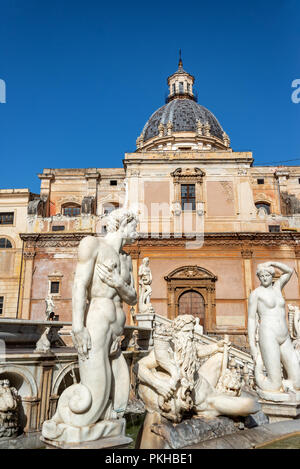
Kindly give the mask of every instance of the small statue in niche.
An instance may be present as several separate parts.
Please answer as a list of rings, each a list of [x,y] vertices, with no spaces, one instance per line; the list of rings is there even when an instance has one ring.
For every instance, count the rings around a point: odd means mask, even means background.
[[[16,389],[10,386],[9,380],[5,379],[0,380],[0,438],[16,436],[18,432],[18,403],[19,397]]]
[[[127,351],[137,351],[141,349],[141,348],[138,344],[139,332],[138,330],[134,330],[132,333],[132,335],[128,344]]]

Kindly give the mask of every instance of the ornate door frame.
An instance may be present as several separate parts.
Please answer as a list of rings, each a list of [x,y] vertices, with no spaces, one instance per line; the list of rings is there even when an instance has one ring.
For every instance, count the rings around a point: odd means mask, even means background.
[[[172,320],[176,318],[178,314],[179,299],[182,294],[188,291],[193,290],[201,294],[205,302],[205,332],[214,332],[216,325],[216,311],[215,288],[216,276],[207,270],[196,265],[192,266],[186,266],[180,267],[172,271],[171,273],[164,277],[167,282],[168,296],[168,318]]]

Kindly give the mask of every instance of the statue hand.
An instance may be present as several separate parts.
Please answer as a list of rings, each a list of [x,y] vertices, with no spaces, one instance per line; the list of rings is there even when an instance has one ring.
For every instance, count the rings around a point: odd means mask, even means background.
[[[159,394],[164,397],[165,400],[167,400],[171,398],[173,394],[174,389],[172,385],[174,383],[160,382],[160,384],[156,386],[156,389]]]
[[[82,329],[78,330],[73,330],[72,332],[72,336],[75,348],[76,348],[79,356],[82,360],[84,360],[89,357],[88,356],[88,352],[91,348],[91,340],[90,335],[87,329],[88,328],[83,327]]]
[[[231,342],[227,342],[224,341],[226,340],[221,340],[219,341],[218,341],[216,345],[217,345],[217,352],[223,353],[224,351],[224,346],[226,342],[226,344],[228,348],[231,346]]]
[[[116,265],[111,268],[110,268],[103,264],[96,264],[96,270],[101,280],[110,287],[113,288],[117,289],[123,284],[122,279],[118,272],[116,268],[117,267]]]

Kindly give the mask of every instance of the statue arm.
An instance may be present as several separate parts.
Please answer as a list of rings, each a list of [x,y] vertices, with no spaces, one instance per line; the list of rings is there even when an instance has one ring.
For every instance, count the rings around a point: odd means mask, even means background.
[[[250,349],[254,360],[256,359],[257,353],[257,349],[255,337],[256,333],[256,324],[257,302],[257,295],[256,291],[253,291],[250,295],[248,305],[248,334]]]
[[[280,288],[282,289],[287,283],[290,279],[294,271],[294,269],[290,267],[285,264],[278,262],[270,262],[269,265],[275,267],[273,268],[277,268],[283,272],[283,273],[280,277],[275,284],[279,284]]]
[[[138,363],[138,377],[141,383],[148,385],[161,395],[166,399],[170,398],[173,394],[172,385],[165,380],[159,378],[154,371],[158,364],[156,360],[154,350],[152,350],[149,355],[141,359]]]
[[[79,355],[86,356],[89,348],[91,348],[90,336],[87,330],[84,326],[84,319],[88,295],[88,289],[92,279],[97,252],[97,240],[92,237],[87,237],[82,240],[79,246],[78,257],[78,261],[75,273],[72,298],[72,328],[74,344],[78,351]]]
[[[208,345],[196,343],[196,347],[197,353],[198,358],[204,358],[214,354],[220,351],[219,347],[217,343],[215,344]]]
[[[125,301],[128,305],[132,306],[136,305],[137,301],[137,294],[135,289],[133,273],[132,272],[132,267],[131,265],[130,273],[131,279],[130,284],[125,283],[127,282],[121,281],[118,287],[116,288],[119,294],[123,301]]]
[[[116,265],[113,269],[109,269],[106,265],[102,264],[96,264],[96,270],[101,280],[105,283],[112,288],[116,289],[117,292],[121,299],[131,306],[134,306],[137,302],[137,294],[134,285],[134,280],[132,270],[132,263],[130,259],[127,265],[130,273],[130,283],[125,282],[119,273]]]

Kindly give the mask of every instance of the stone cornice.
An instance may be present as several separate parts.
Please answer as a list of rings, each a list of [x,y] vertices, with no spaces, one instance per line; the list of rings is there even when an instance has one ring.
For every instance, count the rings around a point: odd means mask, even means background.
[[[294,248],[300,247],[300,233],[282,232],[278,233],[256,232],[247,232],[241,233],[228,232],[224,233],[204,233],[204,242],[203,247],[210,246],[223,246],[245,248],[249,249],[253,246],[261,246],[268,247],[281,246],[284,244],[288,245]],[[174,237],[173,233],[167,238],[162,238],[162,234],[157,233],[150,238],[142,237],[146,235],[141,234],[141,236],[137,242],[140,247],[153,246],[163,246],[167,247],[172,246],[179,246],[184,247],[187,242],[196,241],[196,237]],[[198,249],[196,244],[194,249]]]
[[[21,239],[25,242],[26,247],[76,247],[83,238],[90,235],[93,235],[93,233],[88,233],[83,233],[47,233],[31,234],[21,233],[20,235]]]
[[[204,233],[204,243],[203,247],[210,246],[225,246],[243,249],[247,258],[250,254],[247,250],[251,250],[253,246],[274,247],[279,247],[285,244],[294,248],[297,253],[300,252],[300,232],[282,232],[278,233],[258,232],[246,232],[242,233],[226,232],[227,233]],[[24,233],[20,233],[20,238],[26,243],[26,247],[76,247],[83,238],[87,236],[97,236],[93,233],[77,233],[41,233],[37,234],[33,233],[28,234]],[[163,238],[161,233],[152,234],[152,237],[146,238],[146,234],[141,233],[139,238],[132,246],[126,246],[126,248],[137,256],[140,248],[149,246],[158,247],[167,247],[172,246],[185,247],[187,242],[197,241],[195,236],[175,237],[173,233],[168,237]],[[198,249],[197,244],[194,249]]]

